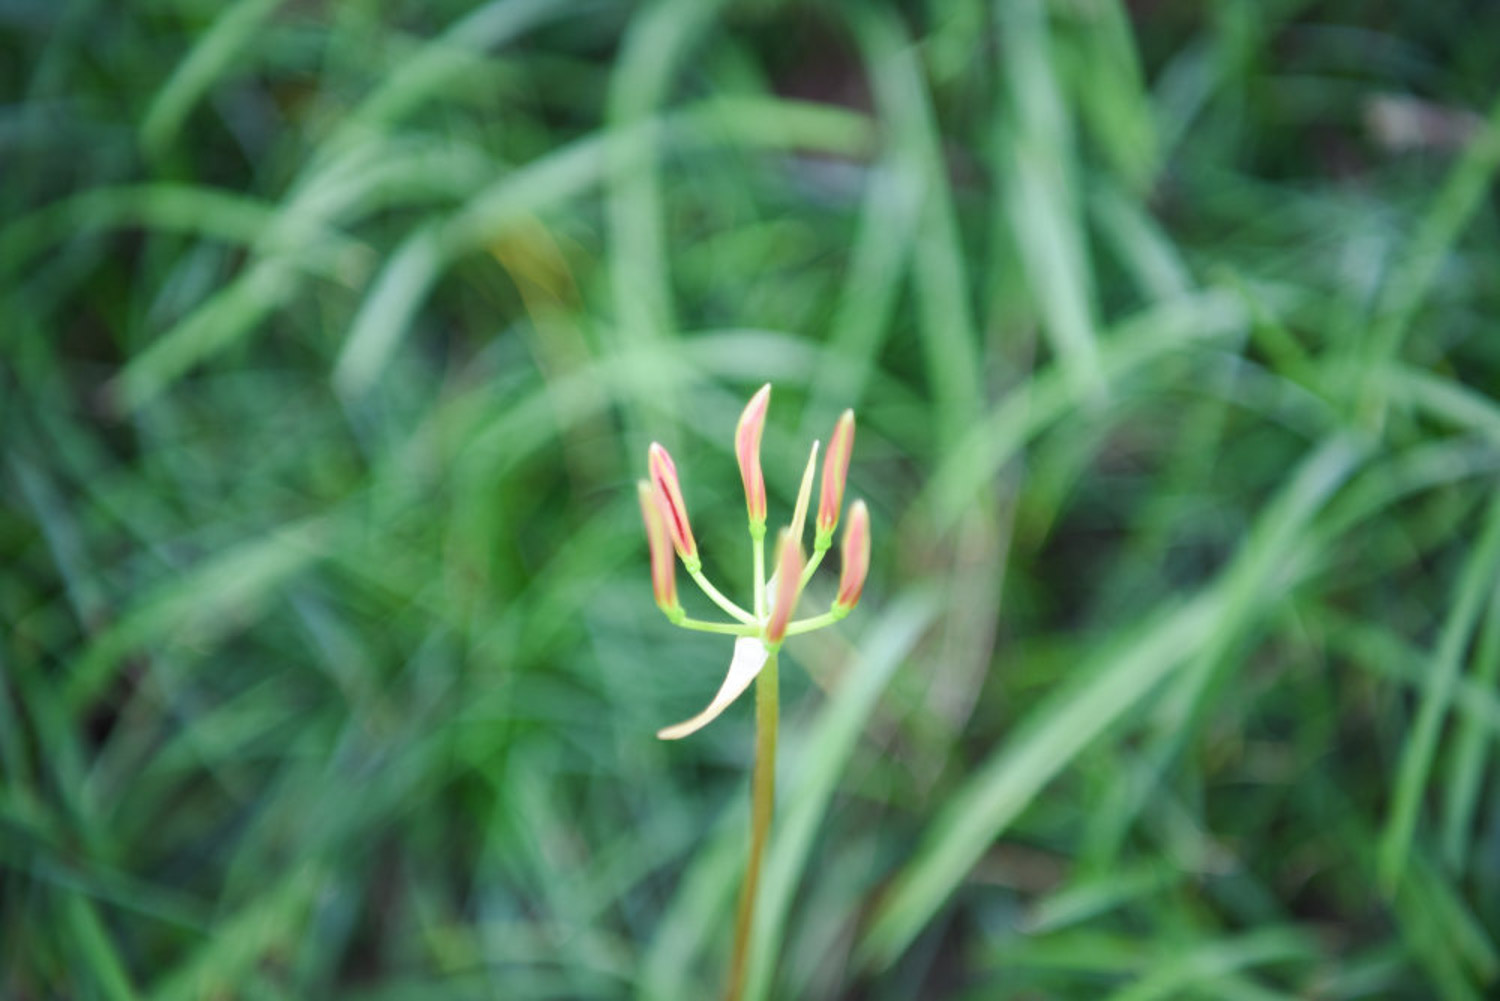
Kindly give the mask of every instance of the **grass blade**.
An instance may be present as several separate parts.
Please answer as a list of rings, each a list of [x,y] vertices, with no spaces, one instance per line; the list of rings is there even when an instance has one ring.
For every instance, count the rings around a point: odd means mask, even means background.
[[[1351,441],[1335,436],[1306,458],[1293,481],[1257,524],[1218,584],[1152,623],[1127,642],[1105,646],[1079,674],[1081,679],[1046,704],[947,801],[911,862],[901,871],[879,908],[864,943],[864,956],[878,966],[888,965],[911,943],[986,849],[1041,790],[1085,748],[1131,710],[1184,662],[1197,656],[1221,635],[1227,622],[1246,616],[1245,595],[1254,595],[1260,608],[1292,583],[1286,578],[1296,563],[1308,521],[1351,472],[1360,452]]]
[[[1427,786],[1442,727],[1460,677],[1462,660],[1487,594],[1491,594],[1500,575],[1500,498],[1491,505],[1481,536],[1469,556],[1450,603],[1450,612],[1444,623],[1417,714],[1403,747],[1392,794],[1390,809],[1381,839],[1378,867],[1379,876],[1387,891],[1393,891],[1407,863],[1423,795]]]

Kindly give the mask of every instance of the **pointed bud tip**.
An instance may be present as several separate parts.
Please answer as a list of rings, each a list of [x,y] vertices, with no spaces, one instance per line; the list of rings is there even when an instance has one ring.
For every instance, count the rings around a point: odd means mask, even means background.
[[[650,558],[652,583],[654,600],[661,609],[669,614],[679,606],[676,590],[672,545],[668,533],[666,520],[656,493],[645,479],[637,482],[637,492],[647,536]]]
[[[838,524],[855,435],[855,417],[853,409],[846,409],[838,418],[825,455],[816,528],[819,535],[828,538]]]
[[[870,554],[870,531],[868,510],[863,500],[856,500],[851,506],[850,513],[841,546],[842,563],[838,593],[835,599],[835,606],[845,609],[851,608],[858,603],[868,571]]]
[[[691,569],[697,559],[696,543],[688,517],[674,463],[666,449],[657,442],[652,442],[648,451],[648,463],[653,491],[657,496],[657,504],[663,513],[673,545],[678,554]]]
[[[745,492],[748,517],[752,526],[764,525],[766,514],[766,494],[760,459],[760,445],[768,409],[771,386],[768,382],[751,398],[741,415],[735,437],[736,456]]]

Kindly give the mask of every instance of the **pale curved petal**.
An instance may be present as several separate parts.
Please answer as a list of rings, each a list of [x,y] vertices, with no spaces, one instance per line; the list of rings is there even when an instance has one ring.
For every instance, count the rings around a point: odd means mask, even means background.
[[[674,740],[683,738],[697,731],[718,717],[745,690],[761,671],[769,657],[769,651],[758,637],[741,637],[736,642],[733,656],[726,676],[717,694],[704,710],[690,719],[658,731],[657,738],[665,740]]]
[[[803,533],[806,513],[810,497],[820,442],[814,439],[808,461],[803,475],[789,532],[800,546]]]

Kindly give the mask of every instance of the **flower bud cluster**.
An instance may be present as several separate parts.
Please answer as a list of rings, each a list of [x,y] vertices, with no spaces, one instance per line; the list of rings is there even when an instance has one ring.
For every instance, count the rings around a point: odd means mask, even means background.
[[[790,525],[779,533],[773,553],[773,576],[764,579],[764,546],[768,502],[760,459],[760,447],[772,391],[769,383],[753,395],[742,414],[735,431],[735,451],[745,492],[749,530],[754,548],[754,610],[746,610],[727,598],[705,577],[675,464],[665,448],[654,442],[648,452],[648,478],[637,485],[650,553],[652,587],[655,601],[670,620],[681,627],[740,636],[729,676],[709,707],[697,717],[661,731],[659,736],[671,739],[688,735],[716,717],[748,684],[788,636],[824,627],[843,618],[858,603],[869,567],[870,533],[868,509],[860,499],[851,504],[840,548],[842,565],[836,596],[828,612],[799,621],[792,618],[805,585],[832,544],[833,534],[839,523],[855,434],[854,411],[846,410],[837,420],[824,457],[812,557],[804,556],[802,536],[819,445],[814,441]],[[678,602],[674,554],[702,590],[736,622],[706,622],[688,618]],[[743,646],[747,638],[758,641],[754,649]]]

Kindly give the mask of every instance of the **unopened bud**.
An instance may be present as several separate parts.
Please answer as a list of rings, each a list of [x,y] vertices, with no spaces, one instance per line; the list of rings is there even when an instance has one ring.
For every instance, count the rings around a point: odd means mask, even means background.
[[[748,515],[751,525],[763,527],[766,519],[766,493],[760,460],[760,446],[772,387],[767,383],[751,398],[740,418],[735,437],[736,454],[745,491]]]
[[[776,591],[766,629],[766,643],[774,648],[782,642],[800,593],[801,576],[804,563],[800,542],[784,529],[780,534],[777,547]]]
[[[835,609],[846,612],[859,602],[868,570],[870,554],[870,532],[868,511],[862,499],[852,504],[841,546],[841,556],[842,564],[838,591],[834,603]]]
[[[852,410],[845,410],[838,420],[826,450],[821,485],[820,502],[816,523],[816,537],[826,542],[831,536],[839,520],[845,486],[853,449],[855,430],[855,418]]]
[[[649,452],[649,468],[652,487],[658,505],[665,519],[668,532],[677,553],[691,571],[700,565],[696,544],[688,518],[675,466],[668,452],[658,443],[652,442]]]
[[[645,526],[650,554],[652,584],[655,601],[662,610],[671,616],[680,608],[676,592],[674,559],[665,517],[656,500],[655,493],[647,482],[638,480],[638,497]]]

